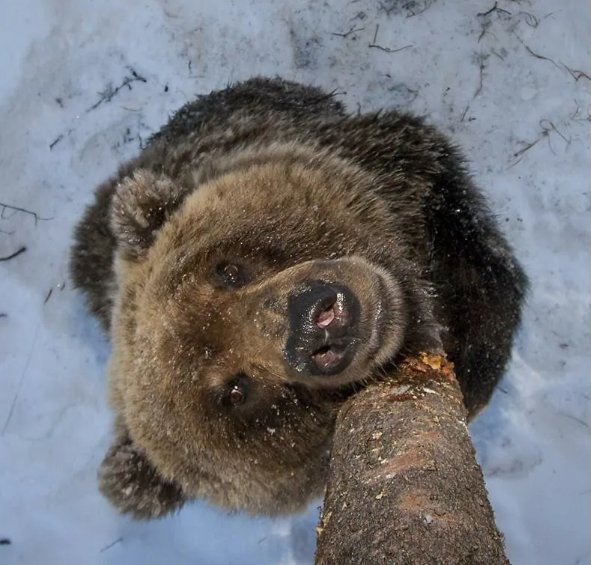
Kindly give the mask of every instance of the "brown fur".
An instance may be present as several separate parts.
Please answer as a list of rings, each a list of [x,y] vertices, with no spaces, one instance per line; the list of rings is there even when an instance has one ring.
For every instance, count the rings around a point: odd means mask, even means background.
[[[109,369],[111,400],[118,417],[117,437],[100,470],[101,488],[120,510],[142,517],[156,517],[180,506],[184,498],[204,497],[224,507],[271,514],[295,511],[323,489],[336,410],[354,388],[387,372],[400,357],[421,349],[444,347],[455,362],[468,409],[473,412],[486,403],[510,353],[512,335],[518,321],[525,279],[464,171],[455,151],[441,135],[415,118],[394,113],[351,117],[319,90],[277,80],[254,79],[188,104],[117,177],[98,188],[96,200],[77,229],[72,259],[73,279],[87,294],[92,309],[112,335],[113,351]],[[284,352],[290,331],[288,305],[292,295],[314,280],[346,285],[361,303],[356,352],[350,364],[336,375],[317,377],[287,363]],[[234,287],[220,275],[220,264],[239,264],[242,280]],[[230,392],[237,382],[248,390],[245,403],[229,404]]]

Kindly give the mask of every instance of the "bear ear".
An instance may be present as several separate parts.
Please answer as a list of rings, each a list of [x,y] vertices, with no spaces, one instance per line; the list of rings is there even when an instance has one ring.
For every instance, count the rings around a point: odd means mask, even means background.
[[[99,489],[121,513],[130,514],[137,519],[149,519],[161,517],[182,507],[186,499],[179,485],[174,482],[167,481],[161,476],[144,454],[128,437],[119,437],[107,453],[98,472]]]
[[[133,259],[142,257],[153,243],[156,233],[169,217],[179,206],[187,193],[186,189],[165,175],[157,175],[150,171],[143,169],[138,169],[132,176],[124,178],[116,187],[111,208],[111,228],[116,238],[119,248],[127,258]]]

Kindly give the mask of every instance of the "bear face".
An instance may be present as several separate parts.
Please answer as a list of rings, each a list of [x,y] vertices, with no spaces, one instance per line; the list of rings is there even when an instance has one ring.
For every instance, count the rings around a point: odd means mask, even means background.
[[[112,228],[120,244],[116,262],[118,294],[113,317],[113,356],[110,368],[113,403],[124,417],[130,436],[164,477],[179,483],[188,497],[206,497],[223,506],[265,513],[292,512],[321,491],[325,479],[334,419],[343,395],[336,386],[368,379],[374,370],[396,354],[403,341],[408,316],[402,275],[384,266],[402,262],[404,254],[393,233],[383,202],[371,189],[372,178],[338,160],[326,158],[317,166],[318,153],[302,148],[278,148],[240,157],[240,162],[210,172],[207,181],[200,178],[180,205],[178,195],[184,192],[174,181],[141,170],[118,186],[113,203]],[[368,189],[359,195],[360,184]]]
[[[216,504],[253,513],[278,514],[298,510],[324,487],[336,414],[344,401],[359,388],[394,373],[399,359],[422,350],[444,351],[453,362],[469,416],[485,406],[508,361],[528,281],[466,171],[462,158],[446,138],[420,119],[393,111],[348,116],[342,105],[321,90],[284,81],[258,78],[201,97],[182,108],[136,158],[96,189],[96,198],[76,228],[70,267],[74,284],[85,292],[90,308],[110,335],[113,351],[109,366],[110,397],[115,413],[115,438],[99,470],[99,488],[119,510],[141,518],[155,518],[181,507],[187,498],[205,498]]]

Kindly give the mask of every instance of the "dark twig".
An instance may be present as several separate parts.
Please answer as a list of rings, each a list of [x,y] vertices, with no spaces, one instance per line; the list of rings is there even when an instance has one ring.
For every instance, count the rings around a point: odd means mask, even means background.
[[[362,11],[358,11],[353,17],[349,18],[349,21],[353,21],[358,20],[362,21],[368,18],[366,12]]]
[[[2,538],[1,540],[0,538],[0,545],[10,545],[12,543],[10,539],[6,538]]]
[[[53,219],[52,217],[41,217],[35,212],[19,207],[0,202],[0,207],[2,210],[0,213],[0,219],[7,219],[5,216],[5,210],[12,210],[15,212],[19,212],[30,215],[34,216],[35,226],[38,221],[47,221]]]
[[[406,45],[402,47],[394,49],[375,44],[369,44],[368,47],[371,48],[375,48],[388,53],[394,53],[413,47],[413,45],[411,44]]]
[[[493,48],[491,50],[492,55],[493,54],[502,61],[505,61],[505,58]]]
[[[377,43],[376,42],[379,29],[379,24],[376,24],[376,26],[374,34],[372,41],[373,44]]]
[[[577,83],[581,78],[585,78],[591,81],[591,76],[587,73],[581,70],[573,69],[562,62],[558,63],[554,60],[548,57],[535,52],[516,34],[514,34],[517,38],[529,53],[536,58],[542,60],[548,61],[552,63],[555,67],[561,70],[566,70]]]
[[[536,58],[542,60],[549,61],[555,66],[560,69],[561,68],[559,64],[557,62],[550,58],[535,52],[515,33],[514,34],[515,36],[528,52],[529,53]]]
[[[463,122],[469,109],[471,105],[471,103],[468,103],[461,116],[460,121],[461,122]]]
[[[591,114],[589,114],[585,117],[579,117],[580,111],[580,107],[579,103],[575,101],[576,105],[577,103],[575,110],[569,114],[569,118],[574,121],[579,123],[587,121],[591,121]]]
[[[481,32],[478,38],[477,42],[479,43],[483,38],[486,34],[489,28],[490,28],[491,22],[489,19],[488,21],[482,22],[481,27]]]
[[[26,246],[22,246],[21,248],[9,255],[4,257],[0,257],[0,262],[2,262],[10,260],[25,252],[27,250]]]
[[[100,549],[100,553],[102,553],[106,551],[111,548],[117,544],[122,542],[123,540],[124,539],[120,537],[111,543],[107,545]]]
[[[580,111],[580,107],[579,103],[575,101],[576,103],[576,107],[574,111],[570,113],[569,114],[569,118],[574,121],[578,121],[577,119],[577,115],[578,117]]]
[[[549,132],[549,130],[543,130],[539,137],[537,138],[533,141],[528,143],[521,149],[513,154],[514,157],[518,157],[522,155],[528,151],[532,148],[544,138],[548,136]]]
[[[484,75],[484,71],[486,67],[486,61],[490,55],[485,55],[481,53],[476,56],[476,60],[479,65],[479,84],[471,100],[467,105],[462,114],[459,122],[463,122],[470,107],[472,102],[482,91],[483,87]]]
[[[566,144],[569,145],[573,139],[568,138],[557,129],[553,122],[547,119],[542,119],[539,123],[540,127],[544,130],[548,130],[548,131],[552,130],[561,137]]]
[[[50,143],[49,147],[50,151],[62,140],[64,136],[64,134],[60,134],[54,141]]]
[[[53,293],[54,287],[51,287],[47,293],[45,298],[44,301],[44,306],[48,302]],[[61,291],[63,291],[66,285],[64,280],[64,282],[59,283],[59,284],[55,287]]]
[[[25,365],[18,381],[15,393],[10,406],[9,411],[2,428],[0,436],[4,436],[7,430],[14,413],[20,393],[24,380],[28,371],[33,354],[36,345],[39,328],[39,322],[35,328],[31,345],[25,363]]]
[[[513,154],[514,157],[519,157],[528,151],[542,140],[542,139],[547,138],[549,139],[549,135],[552,130],[559,135],[563,139],[567,145],[570,144],[571,140],[565,137],[556,127],[552,121],[546,119],[542,119],[539,123],[540,127],[542,130],[538,137],[533,141],[528,143],[521,149]],[[549,149],[554,153],[551,144]]]
[[[496,13],[500,16],[502,15],[507,16],[513,15],[507,10],[498,7],[498,3],[499,2],[495,1],[494,5],[488,10],[484,12],[480,12],[476,14],[476,18],[480,18],[481,24],[481,32],[478,38],[477,42],[480,42],[486,34],[491,26],[492,25],[491,14]]]
[[[570,68],[566,64],[562,63],[563,67],[567,70],[577,83],[579,79],[584,78],[591,81],[591,76],[585,72],[580,70]]]
[[[575,416],[568,414],[564,412],[559,412],[560,415],[575,422],[576,422],[581,425],[588,429],[590,427],[588,423],[584,420]]]
[[[120,85],[114,88],[110,85],[102,92],[99,93],[100,99],[93,105],[87,109],[87,113],[95,109],[105,102],[109,102],[118,94],[120,90],[126,87],[130,90],[132,90],[131,83],[138,82],[146,83],[147,79],[138,74],[132,67],[128,67],[131,75],[125,77]]]
[[[483,88],[484,70],[486,66],[485,62],[489,55],[480,54],[477,58],[479,65],[479,85],[473,97],[474,100],[481,92]]]
[[[508,167],[507,166],[507,170],[509,170],[511,169],[520,163],[523,159],[523,157],[520,157]]]
[[[523,17],[526,24],[533,28],[537,28],[539,25],[539,18],[537,18],[534,14],[528,13],[530,12],[520,11],[522,12],[518,12],[518,15]]]
[[[550,62],[555,66],[560,69],[560,67],[558,63],[552,59],[548,57],[542,55],[535,52],[528,46],[524,43],[523,44],[524,46],[529,53],[536,58],[540,59],[541,60],[545,60]]]
[[[383,51],[389,53],[394,53],[413,47],[413,44],[406,45],[402,47],[394,49],[376,44],[376,41],[379,28],[379,24],[377,23],[376,28],[372,42],[367,46],[370,48],[375,48]]]
[[[356,32],[362,31],[365,29],[364,27],[356,28],[353,25],[347,32],[343,33],[336,32],[332,32],[331,35],[340,37],[345,38],[346,38],[350,35]]]
[[[495,1],[494,6],[485,12],[476,13],[477,17],[484,17],[496,12],[511,16],[513,14],[507,10],[498,7],[498,3],[499,2]]]

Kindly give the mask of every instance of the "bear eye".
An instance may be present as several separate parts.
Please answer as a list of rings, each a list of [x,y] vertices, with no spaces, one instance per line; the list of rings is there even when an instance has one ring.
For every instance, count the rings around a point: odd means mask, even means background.
[[[220,263],[216,268],[216,273],[222,280],[225,285],[233,288],[237,288],[242,286],[248,282],[248,279],[244,268],[234,263]]]
[[[234,385],[230,391],[229,398],[231,405],[241,405],[245,400],[246,395],[243,387],[238,385]]]
[[[249,379],[245,374],[241,373],[234,379],[230,382],[226,394],[226,401],[230,406],[234,407],[243,405],[248,400],[249,386]]]

